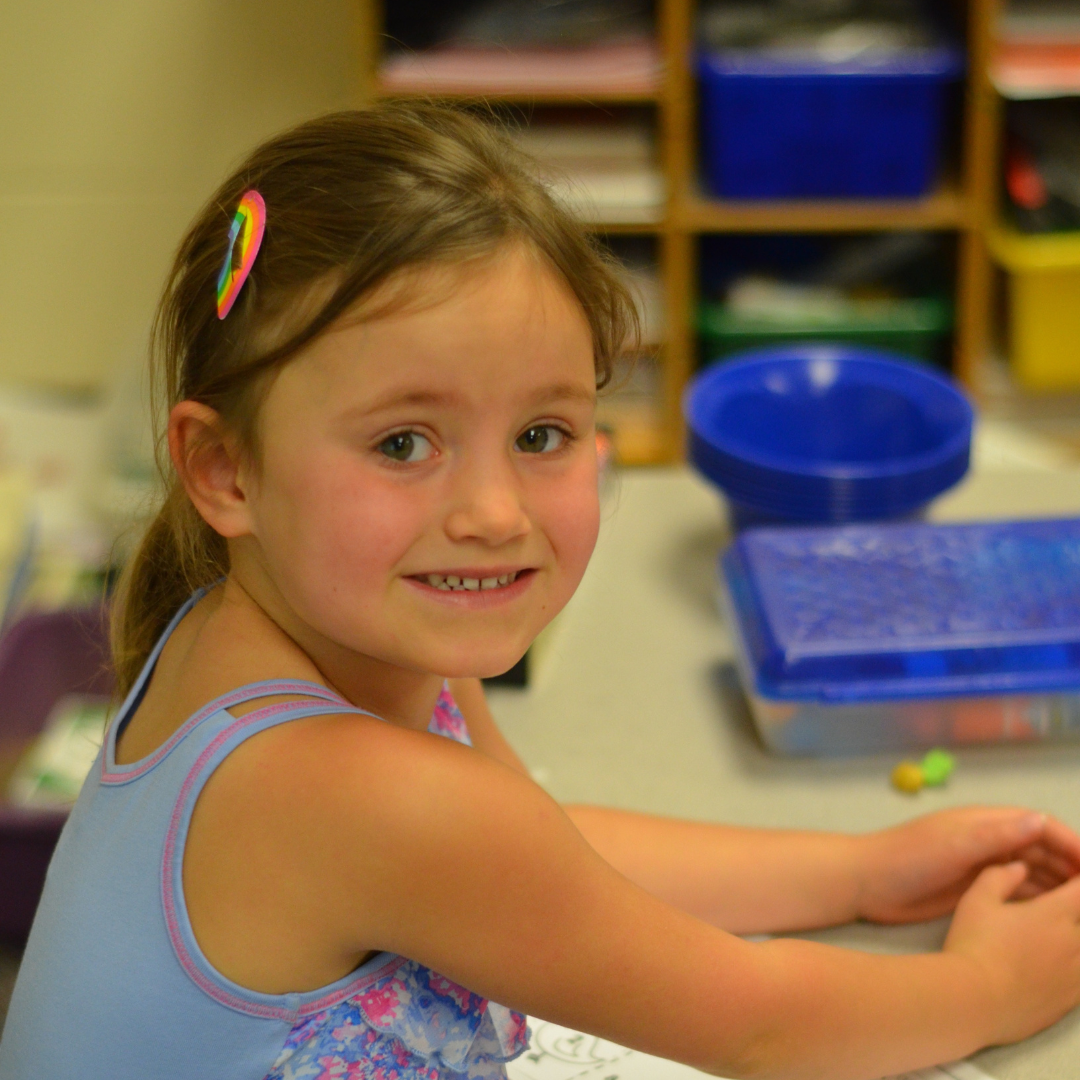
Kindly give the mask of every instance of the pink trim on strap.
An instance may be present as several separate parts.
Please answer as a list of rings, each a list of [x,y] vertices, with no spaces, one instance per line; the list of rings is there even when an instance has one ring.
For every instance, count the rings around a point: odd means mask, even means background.
[[[298,1017],[312,1014],[348,998],[370,982],[394,971],[406,959],[398,956],[370,972],[294,1011],[282,1006],[274,1006],[255,1003],[229,991],[210,979],[200,968],[189,952],[183,937],[176,897],[178,886],[174,867],[178,834],[188,799],[204,768],[225,743],[241,730],[278,715],[323,707],[313,705],[309,702],[286,702],[267,706],[245,715],[218,733],[201,753],[187,774],[174,807],[166,837],[162,868],[162,896],[168,934],[176,956],[185,972],[199,988],[221,1004],[247,1014],[267,1019],[278,1019],[292,1022]],[[372,715],[350,705],[349,710],[364,715]]]
[[[194,714],[182,725],[152,754],[133,765],[110,769],[109,764],[115,753],[115,735],[111,731],[106,754],[102,755],[101,783],[110,784],[125,783],[141,776],[162,761],[192,729],[217,712],[259,697],[275,696],[279,694],[302,694],[310,698],[341,703],[349,708],[353,708],[345,698],[333,691],[308,682],[283,680],[264,683],[250,684],[214,699]]]

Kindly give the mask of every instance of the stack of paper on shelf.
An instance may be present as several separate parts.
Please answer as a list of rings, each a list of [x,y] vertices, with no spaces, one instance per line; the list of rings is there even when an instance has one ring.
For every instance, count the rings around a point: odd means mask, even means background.
[[[384,93],[447,94],[486,96],[555,95],[566,98],[598,96],[647,98],[656,93],[660,84],[661,62],[655,41],[643,39],[637,41],[605,43],[569,48],[504,49],[462,46],[447,46],[419,52],[402,52],[389,56],[380,70],[380,88]]]
[[[564,201],[581,219],[594,224],[627,224],[656,222],[662,217],[665,193],[662,174],[656,162],[654,141],[649,127],[644,123],[611,121],[603,124],[537,124],[520,130],[516,137],[524,149],[539,160],[555,195]]]
[[[1080,93],[1080,5],[1059,0],[1012,0],[999,20],[996,51],[991,67],[991,79],[1002,96],[1014,99],[1058,97]]]

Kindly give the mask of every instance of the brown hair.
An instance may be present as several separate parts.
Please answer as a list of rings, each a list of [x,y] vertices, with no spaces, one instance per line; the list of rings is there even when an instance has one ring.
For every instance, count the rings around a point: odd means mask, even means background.
[[[459,261],[489,254],[510,241],[526,242],[561,274],[580,302],[591,327],[598,388],[609,382],[615,358],[637,334],[637,314],[612,261],[538,181],[533,163],[497,127],[463,111],[432,104],[383,104],[367,110],[339,112],[300,125],[260,145],[214,195],[183,238],[157,312],[151,343],[151,369],[159,420],[179,401],[193,399],[212,407],[254,450],[254,421],[267,378],[395,272],[436,262]],[[226,542],[200,517],[178,480],[159,431],[158,458],[165,499],[122,575],[113,609],[113,655],[119,694],[126,694],[169,619],[194,590],[224,576],[230,567]],[[242,194],[254,187],[268,206],[266,230],[254,267],[230,314],[222,321],[216,315],[216,281],[225,256],[229,227]]]

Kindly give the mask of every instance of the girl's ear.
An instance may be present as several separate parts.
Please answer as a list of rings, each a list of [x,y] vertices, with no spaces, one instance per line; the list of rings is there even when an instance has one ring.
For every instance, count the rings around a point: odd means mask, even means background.
[[[194,401],[187,400],[177,404],[170,412],[168,427],[168,448],[176,471],[190,499],[204,520],[224,538],[235,538],[251,533],[251,521],[245,489],[245,473],[243,457],[238,440],[227,432],[219,414],[209,407]]]

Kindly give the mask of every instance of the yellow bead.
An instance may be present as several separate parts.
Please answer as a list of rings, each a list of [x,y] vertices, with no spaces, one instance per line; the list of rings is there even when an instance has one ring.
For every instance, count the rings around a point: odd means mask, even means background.
[[[891,780],[894,787],[903,792],[913,794],[918,792],[924,786],[924,778],[922,770],[919,764],[909,761],[904,761],[895,767],[891,775]]]

